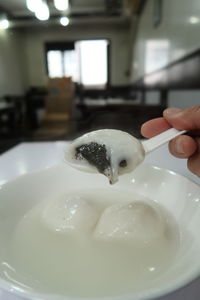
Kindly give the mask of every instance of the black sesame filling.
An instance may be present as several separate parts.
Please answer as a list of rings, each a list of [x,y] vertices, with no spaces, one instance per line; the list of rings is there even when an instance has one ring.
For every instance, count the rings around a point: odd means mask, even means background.
[[[110,166],[110,159],[108,158],[106,149],[105,145],[102,145],[95,142],[90,142],[92,143],[82,145],[76,148],[76,153],[75,155],[76,159],[86,159],[89,163],[97,168],[100,173],[105,173],[106,169],[108,169]]]
[[[127,166],[127,162],[124,158],[124,160],[121,160],[119,164],[120,165],[118,166],[123,168]]]

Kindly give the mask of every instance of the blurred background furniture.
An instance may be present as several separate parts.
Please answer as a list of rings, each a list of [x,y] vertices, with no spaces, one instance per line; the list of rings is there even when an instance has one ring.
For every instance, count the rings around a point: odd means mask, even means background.
[[[25,128],[24,97],[22,96],[13,96],[6,95],[0,99],[0,153],[1,153],[13,146],[22,141],[22,137],[24,134]]]
[[[48,80],[47,93],[45,97],[44,110],[44,114],[41,120],[40,126],[38,130],[34,134],[34,139],[38,140],[43,139],[41,140],[56,139],[61,139],[65,138],[72,128],[72,122],[74,110],[74,84],[70,78],[54,78]]]

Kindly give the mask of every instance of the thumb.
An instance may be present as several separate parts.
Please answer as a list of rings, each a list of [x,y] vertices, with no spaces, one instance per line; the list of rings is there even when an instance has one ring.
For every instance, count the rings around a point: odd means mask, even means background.
[[[163,112],[163,115],[164,117],[171,126],[179,130],[200,130],[200,105],[196,105],[198,106],[193,106],[189,108],[183,110],[175,108],[171,108],[167,109]]]

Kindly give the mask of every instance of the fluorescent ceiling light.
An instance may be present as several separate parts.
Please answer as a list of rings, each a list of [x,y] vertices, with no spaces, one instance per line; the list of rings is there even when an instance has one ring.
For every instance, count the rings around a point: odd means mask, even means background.
[[[198,24],[200,21],[200,19],[198,17],[192,16],[189,18],[189,23],[194,24]]]
[[[63,11],[68,9],[69,5],[69,0],[54,0],[54,4],[57,10]]]
[[[47,4],[46,1],[42,1],[40,5],[36,11],[35,10],[35,14],[36,18],[42,21],[48,20],[50,15],[49,9]]]
[[[42,0],[26,0],[26,5],[28,9],[32,12],[35,12],[39,10],[42,4]]]
[[[0,29],[7,29],[9,26],[10,25],[8,19],[7,18],[4,18],[0,19]]]
[[[67,17],[61,17],[60,20],[60,24],[63,26],[67,26],[69,23],[69,18]]]

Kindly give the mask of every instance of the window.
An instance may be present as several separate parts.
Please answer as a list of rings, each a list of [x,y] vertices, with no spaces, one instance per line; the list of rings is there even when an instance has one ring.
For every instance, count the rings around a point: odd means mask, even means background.
[[[80,83],[88,87],[103,87],[107,84],[108,78],[108,65],[107,48],[108,44],[107,40],[87,40],[83,41],[77,41],[74,45],[73,49],[65,50],[62,42],[62,49],[56,49],[56,45],[55,43],[53,49],[47,49],[47,56],[48,74],[50,78],[57,77],[72,77],[73,81]]]
[[[50,78],[61,77],[72,77],[73,81],[78,82],[79,80],[79,76],[77,60],[77,54],[75,50],[67,50],[63,51],[59,50],[51,50],[47,52],[47,54],[48,74]]]
[[[169,59],[169,52],[170,46],[169,41],[164,39],[159,39],[161,40],[149,40],[146,42],[145,57],[145,72],[148,73],[152,72],[160,68],[165,66],[168,63]]]
[[[62,61],[62,52],[58,50],[51,50],[53,51],[48,51],[47,54],[48,72],[49,77],[53,78],[54,77],[63,77]]]
[[[68,51],[64,51],[64,76],[67,77],[72,77],[72,78],[74,82],[78,82],[80,81],[79,70],[78,58],[77,51],[75,50],[70,50]]]
[[[78,46],[80,58],[80,73],[81,83],[85,86],[105,86],[107,83],[107,41],[105,40],[91,40],[87,41],[82,41],[78,42]]]

